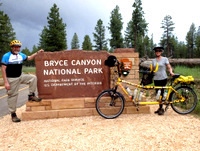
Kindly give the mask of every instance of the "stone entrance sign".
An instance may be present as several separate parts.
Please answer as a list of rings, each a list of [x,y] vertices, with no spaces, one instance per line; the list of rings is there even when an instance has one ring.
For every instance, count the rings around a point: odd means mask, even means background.
[[[97,52],[78,50],[68,50],[70,51],[50,52],[45,52],[42,54],[37,56],[35,60],[36,66],[36,72],[38,79],[38,94],[40,98],[47,99],[64,98],[85,97],[96,97],[101,91],[109,88],[110,82],[110,72],[109,67],[105,66],[104,62],[109,55],[106,51]]]
[[[95,107],[96,99],[98,95],[102,90],[110,88],[110,84],[112,87],[113,81],[110,80],[117,76],[114,70],[117,68],[115,67],[110,68],[104,65],[104,62],[110,54],[104,51],[96,52],[92,51],[74,50],[69,51],[53,52],[45,52],[42,54],[37,56],[35,60],[36,66],[36,72],[38,79],[38,89],[39,97],[43,98],[42,102],[28,101],[26,103],[26,111],[22,113],[22,120],[35,120],[40,119],[59,118],[68,117],[91,116],[98,115]],[[128,76],[124,77],[123,75],[121,78],[130,82],[139,83],[139,54],[132,48],[124,49],[126,48],[118,48],[111,55],[116,56],[118,60],[122,60],[126,58],[132,62],[132,67]],[[136,108],[130,100],[124,95],[126,100],[125,108],[122,114],[127,114],[150,113],[150,106],[140,106],[139,111],[136,110]],[[123,92],[119,91],[123,94]]]

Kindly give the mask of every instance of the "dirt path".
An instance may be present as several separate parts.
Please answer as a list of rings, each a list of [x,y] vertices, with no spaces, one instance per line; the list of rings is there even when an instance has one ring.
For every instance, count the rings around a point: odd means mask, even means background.
[[[99,150],[121,150],[125,151],[132,150],[163,150],[172,151],[177,150],[192,151],[198,151],[200,147],[200,120],[190,115],[183,116],[178,114],[169,109],[166,116],[161,116],[155,115],[153,112],[156,108],[152,106],[151,109],[151,114],[124,115],[112,120],[106,120],[99,116],[91,117],[66,118],[58,119],[41,120],[31,121],[23,121],[20,123],[12,123],[9,115],[0,118],[0,150],[10,150],[14,151],[25,150],[43,150],[47,151],[52,150],[76,150],[78,151],[83,150],[87,151],[92,150],[96,151]],[[25,105],[16,111],[21,116],[21,112],[25,110]]]

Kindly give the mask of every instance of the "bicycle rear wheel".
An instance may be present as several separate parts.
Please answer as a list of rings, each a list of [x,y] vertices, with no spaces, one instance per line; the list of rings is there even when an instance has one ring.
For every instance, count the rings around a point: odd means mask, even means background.
[[[124,98],[122,94],[118,92],[114,92],[113,90],[105,90],[97,97],[96,102],[96,109],[99,114],[100,115],[105,118],[108,119],[112,119],[117,117],[123,112],[124,108],[124,102],[125,104]]]
[[[187,114],[192,112],[195,108],[197,104],[197,100],[198,101],[196,93],[193,90],[193,89],[187,86],[181,86],[175,89],[176,90],[178,94],[177,95],[174,91],[171,94],[171,100],[173,103],[171,105],[172,109],[176,112],[180,114]],[[185,98],[185,101],[183,102],[180,101],[178,95],[179,94],[181,96]]]

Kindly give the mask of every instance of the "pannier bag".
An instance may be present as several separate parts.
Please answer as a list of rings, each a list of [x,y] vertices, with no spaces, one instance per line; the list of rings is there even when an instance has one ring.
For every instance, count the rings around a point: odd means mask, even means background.
[[[117,58],[115,56],[111,55],[107,58],[107,61],[106,59],[104,63],[106,66],[113,67],[114,67],[117,60]]]
[[[153,72],[153,67],[151,63],[150,66],[150,72],[145,74],[143,74],[142,83],[144,86],[147,85],[154,83],[153,82],[154,73],[157,72],[159,66],[157,62],[156,65],[156,67],[154,71]]]
[[[180,83],[183,84],[193,84],[194,82],[194,78],[191,76],[184,76],[180,75],[177,79],[175,79],[174,83],[175,85]]]
[[[154,75],[152,71],[151,73],[149,73],[142,76],[144,76],[142,80],[142,84],[145,86],[146,85],[152,84],[153,83],[153,79]]]

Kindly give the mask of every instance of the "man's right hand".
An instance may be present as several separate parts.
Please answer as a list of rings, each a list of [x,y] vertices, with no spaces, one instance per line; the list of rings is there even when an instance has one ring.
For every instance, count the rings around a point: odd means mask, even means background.
[[[5,88],[6,90],[10,90],[10,86],[8,82],[5,83]]]

